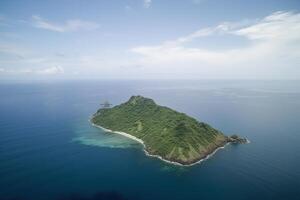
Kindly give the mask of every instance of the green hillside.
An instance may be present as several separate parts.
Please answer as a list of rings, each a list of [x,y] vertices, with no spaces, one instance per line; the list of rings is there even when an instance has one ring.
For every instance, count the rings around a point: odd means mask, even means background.
[[[99,109],[92,119],[93,123],[114,131],[120,131],[125,132],[143,140],[147,151],[151,154],[160,156],[167,160],[174,161],[184,164],[189,164],[197,161],[205,157],[217,148],[226,144],[229,140],[229,138],[219,131],[206,124],[184,114],[163,106],[158,105],[151,99],[140,96],[132,96],[128,101],[112,108],[107,108]]]

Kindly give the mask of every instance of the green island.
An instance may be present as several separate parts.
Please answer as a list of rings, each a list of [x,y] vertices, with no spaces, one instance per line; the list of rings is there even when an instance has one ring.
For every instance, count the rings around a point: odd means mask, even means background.
[[[155,156],[169,162],[176,164],[187,165],[191,165],[200,161],[206,158],[220,148],[224,147],[228,143],[247,143],[247,139],[234,135],[230,136],[226,136],[220,131],[183,113],[178,112],[167,107],[158,105],[151,99],[140,96],[132,96],[128,101],[119,105],[109,108],[101,108],[95,113],[91,119],[93,125],[118,133],[124,134],[140,142],[144,145],[144,149],[148,155]]]

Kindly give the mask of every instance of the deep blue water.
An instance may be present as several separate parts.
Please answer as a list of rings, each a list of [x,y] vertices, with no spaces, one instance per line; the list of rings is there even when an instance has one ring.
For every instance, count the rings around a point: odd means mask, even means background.
[[[174,199],[300,199],[300,81],[108,81],[6,82],[1,81],[0,86],[0,199],[48,200],[53,199],[91,199],[98,194],[94,199]],[[228,145],[225,149],[218,151],[211,159],[191,167],[180,167],[172,166],[154,158],[145,156],[139,145],[123,137],[105,133],[89,124],[88,119],[98,108],[100,103],[107,99],[115,105],[125,101],[132,95],[137,94],[152,98],[158,103],[186,113],[219,129],[227,134],[236,133],[249,139],[252,143],[245,145]]]

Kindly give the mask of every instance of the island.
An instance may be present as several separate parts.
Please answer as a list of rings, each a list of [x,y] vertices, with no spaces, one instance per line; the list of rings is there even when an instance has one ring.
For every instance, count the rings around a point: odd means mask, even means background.
[[[220,131],[212,127],[206,123],[200,122],[193,118],[187,115],[164,106],[157,105],[152,99],[141,96],[132,96],[128,101],[119,105],[112,107],[105,107],[98,110],[92,117],[90,121],[93,125],[110,132],[118,133],[135,140],[142,144],[147,155],[156,157],[167,162],[186,166],[195,164],[207,158],[219,149],[224,147],[227,143],[247,143],[247,139],[234,135],[230,136],[226,136]]]

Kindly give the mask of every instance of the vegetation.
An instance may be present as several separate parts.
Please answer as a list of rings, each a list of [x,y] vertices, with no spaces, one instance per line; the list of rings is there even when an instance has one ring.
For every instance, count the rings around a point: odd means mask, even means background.
[[[99,109],[92,118],[92,122],[95,124],[114,131],[120,131],[125,132],[143,140],[147,151],[151,154],[160,156],[167,160],[174,161],[184,164],[190,164],[204,158],[211,153],[217,148],[224,145],[228,142],[228,138],[219,131],[206,124],[184,114],[163,106],[158,105],[151,99],[140,96],[133,96],[126,102],[112,108],[105,108]]]

